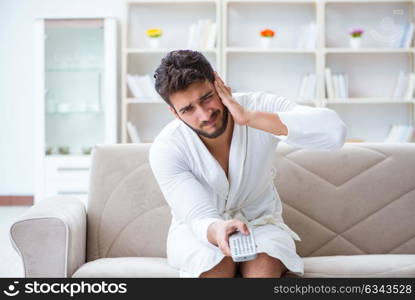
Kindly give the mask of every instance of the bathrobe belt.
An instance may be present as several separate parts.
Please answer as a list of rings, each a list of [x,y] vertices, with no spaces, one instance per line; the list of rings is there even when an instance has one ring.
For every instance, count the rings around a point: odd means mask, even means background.
[[[248,221],[243,212],[241,208],[236,208],[232,209],[225,210],[223,214],[226,220],[233,219],[237,219],[241,221],[250,226],[259,226],[269,224],[273,224],[278,226],[289,234],[295,240],[301,241],[301,238],[293,231],[279,218],[271,214],[265,215],[253,220]]]

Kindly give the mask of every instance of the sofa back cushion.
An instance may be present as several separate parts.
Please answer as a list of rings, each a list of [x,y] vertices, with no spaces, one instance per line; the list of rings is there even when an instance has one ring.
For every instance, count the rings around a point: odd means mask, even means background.
[[[171,219],[170,209],[164,199],[151,170],[148,160],[148,155],[151,144],[118,144],[114,145],[98,145],[93,148],[87,211],[88,219],[87,246],[87,260],[90,261],[98,258],[139,256],[150,257],[166,257],[166,238]]]
[[[415,208],[415,144],[346,144],[341,150],[332,152],[295,148],[281,143],[276,150],[275,168],[276,172],[275,183],[283,204],[283,216],[286,223],[301,236],[302,242],[296,242],[298,253],[302,256],[347,255],[352,254],[415,253],[415,219],[413,215]],[[166,240],[171,218],[170,210],[161,193],[148,162],[148,154],[151,144],[118,144],[116,145],[96,145],[93,150],[88,203],[88,230],[87,257],[88,261],[106,257],[128,257],[133,256],[166,257]]]

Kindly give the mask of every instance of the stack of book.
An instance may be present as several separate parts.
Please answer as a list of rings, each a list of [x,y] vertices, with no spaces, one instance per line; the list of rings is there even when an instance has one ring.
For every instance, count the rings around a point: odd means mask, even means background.
[[[144,76],[137,75],[133,75],[127,74],[127,83],[130,90],[134,98],[142,99],[147,101],[151,101],[158,102],[159,100],[159,96],[156,91],[154,87],[154,82],[150,75],[142,75]]]
[[[399,48],[409,48],[411,45],[412,40],[414,32],[414,23],[411,22],[404,25],[404,29],[403,27],[401,38],[396,40],[396,47]]]
[[[314,50],[316,47],[317,33],[317,29],[316,24],[312,22],[312,23],[309,24],[305,26],[302,26],[297,43],[297,48],[305,49],[310,50]]]
[[[189,29],[189,35],[187,44],[187,48],[195,50],[200,49],[211,49],[215,48],[217,32],[217,25],[209,19],[200,19],[196,24],[192,24]]]
[[[138,133],[136,126],[134,125],[129,121],[127,123],[127,130],[130,137],[132,143],[141,143],[141,140]]]
[[[384,142],[387,143],[395,143],[414,142],[415,140],[415,132],[414,127],[410,125],[394,124],[391,128],[389,132],[387,137]]]
[[[303,77],[299,91],[298,95],[298,99],[300,100],[309,101],[313,101],[316,97],[316,93],[317,77],[316,73],[306,73]]]
[[[349,97],[348,92],[348,75],[342,72],[332,73],[330,69],[331,68],[326,68],[325,71],[325,75],[327,92],[328,98],[333,99],[342,99],[346,100]]]
[[[414,92],[415,84],[415,73],[406,73],[402,71],[400,71],[398,77],[393,96],[394,99],[399,100],[411,100],[413,96]]]

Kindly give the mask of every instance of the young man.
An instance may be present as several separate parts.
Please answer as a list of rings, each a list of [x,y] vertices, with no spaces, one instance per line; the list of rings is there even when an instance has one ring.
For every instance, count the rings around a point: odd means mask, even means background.
[[[297,255],[294,240],[301,240],[283,221],[281,201],[273,183],[273,163],[276,147],[281,140],[296,147],[326,150],[340,149],[344,143],[346,132],[345,125],[335,112],[326,108],[313,108],[294,104],[281,96],[265,93],[232,93],[200,52],[188,50],[177,50],[169,53],[162,60],[154,75],[156,79],[155,88],[176,118],[163,129],[152,144],[149,158],[151,167],[162,192],[172,211],[172,220],[167,241],[168,264],[180,270],[180,277],[234,277],[238,267],[242,277],[280,277],[288,270],[300,275],[304,273],[303,260]],[[237,230],[249,235],[248,227],[253,231],[257,246],[257,259],[236,264],[231,260],[228,237]]]

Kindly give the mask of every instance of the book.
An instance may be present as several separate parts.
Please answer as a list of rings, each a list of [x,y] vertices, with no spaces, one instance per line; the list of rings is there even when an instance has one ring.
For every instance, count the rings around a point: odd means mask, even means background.
[[[317,77],[315,73],[307,73],[303,76],[299,90],[298,95],[299,100],[311,101],[315,99],[316,95],[316,91]]]
[[[333,82],[330,68],[326,68],[325,71],[325,77],[326,83],[327,95],[329,99],[333,99],[335,97],[334,92],[333,86]]]
[[[406,90],[404,98],[406,100],[411,100],[414,92],[415,80],[415,73],[409,73],[408,78]]]
[[[411,44],[414,32],[414,23],[410,22],[407,28],[407,32],[406,30],[404,40],[402,47],[403,45],[403,48],[409,48]]]
[[[127,123],[127,130],[129,134],[130,138],[133,143],[140,143],[141,141],[141,140],[138,133],[137,129],[129,120]]]
[[[207,19],[201,19],[196,22],[198,23],[191,24],[188,30],[187,48],[196,50],[199,49],[210,49],[214,48],[216,44],[217,34],[217,24],[212,21],[213,20]]]
[[[410,125],[394,124],[393,124],[390,129],[388,135],[384,141],[386,143],[396,143],[413,142],[414,140],[415,135],[415,131],[414,127]]]
[[[217,27],[216,23],[211,23],[210,25],[210,29],[208,35],[207,43],[207,47],[208,49],[212,49],[215,48],[216,44]]]
[[[404,92],[408,82],[408,76],[402,71],[400,71],[398,77],[395,87],[393,95],[393,98],[396,100],[400,100],[400,99],[404,98],[405,94]]]
[[[302,26],[299,33],[297,41],[297,48],[311,50],[315,49],[316,45],[317,31],[316,23],[312,22],[305,26]]]
[[[304,75],[303,76],[299,90],[298,94],[298,98],[301,99],[303,99],[305,94],[305,90],[308,80],[308,73]]]
[[[154,87],[154,80],[147,74],[142,76],[138,75],[135,75],[127,74],[127,84],[134,98],[152,100],[156,101],[159,97]]]
[[[340,98],[341,98],[346,100],[348,97],[348,93],[346,79],[346,74],[342,72],[339,74],[340,82]]]
[[[315,73],[311,73],[310,75],[309,73],[309,79],[308,86],[306,91],[305,100],[313,101],[316,97],[316,86],[317,80],[316,75]]]
[[[333,86],[334,94],[334,98],[338,99],[340,98],[339,91],[339,77],[338,73],[333,73],[332,76]]]

